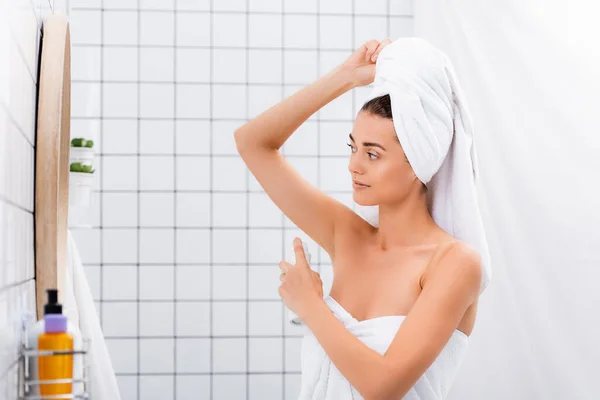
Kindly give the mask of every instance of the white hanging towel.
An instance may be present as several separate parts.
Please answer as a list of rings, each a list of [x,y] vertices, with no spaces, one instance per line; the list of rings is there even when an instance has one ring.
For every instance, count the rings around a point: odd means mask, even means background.
[[[386,94],[390,95],[394,127],[401,145],[416,175],[428,188],[428,208],[435,222],[453,237],[470,245],[480,254],[483,270],[480,294],[485,290],[492,276],[488,246],[479,208],[476,189],[478,169],[471,118],[462,89],[459,84],[453,67],[447,55],[423,39],[415,37],[403,37],[387,45],[380,53],[376,62],[376,73],[373,88],[367,100]],[[359,214],[373,226],[378,226],[379,206],[363,206],[356,204]]]
[[[75,242],[69,230],[68,232],[67,247],[66,272],[63,299],[63,310],[68,319],[79,328],[84,338],[90,340],[86,362],[89,366],[88,376],[91,382],[90,390],[91,398],[95,400],[121,400],[116,378],[97,314],[92,295]]]

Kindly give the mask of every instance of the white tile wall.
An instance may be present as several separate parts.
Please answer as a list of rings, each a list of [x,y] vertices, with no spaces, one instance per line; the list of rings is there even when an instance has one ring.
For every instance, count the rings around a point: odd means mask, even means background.
[[[296,399],[299,391],[301,330],[285,322],[285,310],[278,295],[279,277],[277,263],[283,259],[292,260],[292,238],[298,234],[308,242],[328,293],[333,277],[329,258],[276,208],[237,155],[233,134],[237,126],[318,78],[343,61],[353,49],[369,39],[409,35],[412,31],[412,0],[78,0],[73,11],[73,67],[74,89],[73,126],[98,132],[101,154],[97,192],[99,203],[98,227],[74,232],[103,312],[103,325],[117,371],[123,399]],[[369,90],[360,87],[329,104],[300,127],[283,148],[283,153],[309,182],[352,207],[345,143],[354,117]]]
[[[0,235],[0,399],[17,400],[18,354],[20,320],[25,312],[35,313],[34,222],[34,176],[36,96],[37,85],[38,53],[42,21],[45,15],[52,13],[53,1],[43,0],[10,0],[0,2]]]

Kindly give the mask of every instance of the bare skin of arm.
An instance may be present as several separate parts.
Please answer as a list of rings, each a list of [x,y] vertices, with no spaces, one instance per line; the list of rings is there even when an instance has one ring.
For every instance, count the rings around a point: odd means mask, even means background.
[[[372,59],[388,42],[369,41],[353,53],[348,60],[314,82],[259,115],[236,130],[235,139],[238,152],[252,173],[271,199],[293,223],[308,235],[332,257],[334,253],[334,239],[336,226],[353,213],[350,209],[331,197],[326,195],[303,178],[278,151],[285,142],[307,119],[321,108],[344,93],[357,86],[367,85],[373,81],[375,66]]]

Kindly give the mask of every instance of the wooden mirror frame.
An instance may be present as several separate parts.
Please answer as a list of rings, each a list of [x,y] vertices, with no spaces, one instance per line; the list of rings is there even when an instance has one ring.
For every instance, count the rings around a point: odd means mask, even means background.
[[[37,117],[35,183],[35,258],[37,315],[40,319],[43,315],[43,307],[46,301],[46,289],[57,288],[60,297],[65,276],[66,262],[69,194],[70,122],[71,73],[70,32],[68,20],[65,15],[56,14],[47,16],[43,25]]]

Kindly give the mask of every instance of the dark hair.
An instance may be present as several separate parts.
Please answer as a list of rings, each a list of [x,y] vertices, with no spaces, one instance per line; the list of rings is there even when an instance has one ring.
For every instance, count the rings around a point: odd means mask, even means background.
[[[391,100],[389,93],[381,96],[374,98],[368,101],[362,106],[361,111],[366,111],[380,117],[389,119],[393,119],[392,115]]]

